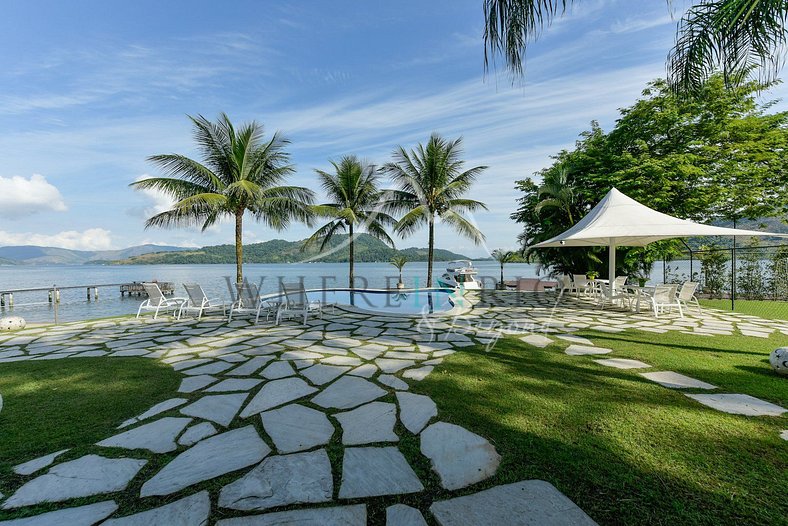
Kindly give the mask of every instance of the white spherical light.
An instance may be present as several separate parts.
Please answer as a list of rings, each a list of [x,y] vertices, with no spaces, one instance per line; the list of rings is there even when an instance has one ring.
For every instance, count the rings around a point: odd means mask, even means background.
[[[788,375],[788,347],[782,347],[775,350],[771,353],[769,361],[772,367],[778,374],[783,375]]]

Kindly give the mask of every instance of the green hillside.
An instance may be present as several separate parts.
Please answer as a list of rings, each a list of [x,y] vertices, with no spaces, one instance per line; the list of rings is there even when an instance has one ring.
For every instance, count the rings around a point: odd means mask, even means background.
[[[244,245],[244,263],[292,263],[309,261],[332,262],[347,262],[349,255],[349,250],[345,244],[347,235],[339,235],[333,239],[322,255],[315,247],[302,251],[303,241],[272,240],[267,242]],[[187,251],[151,253],[119,260],[101,262],[107,264],[220,264],[235,263],[235,245],[216,245]],[[410,261],[427,261],[427,248],[408,248],[400,250],[391,249],[382,242],[366,234],[356,236],[355,247],[355,261],[360,262],[386,262],[396,255],[403,255]],[[438,261],[470,258],[447,250],[435,249],[434,259]]]

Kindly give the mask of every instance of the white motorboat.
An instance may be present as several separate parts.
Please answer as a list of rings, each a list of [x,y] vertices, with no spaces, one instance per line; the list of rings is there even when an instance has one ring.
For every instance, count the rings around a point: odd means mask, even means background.
[[[478,272],[473,266],[472,262],[467,260],[451,261],[447,266],[446,270],[437,281],[440,286],[448,288],[468,290],[478,290],[482,288],[480,283],[474,278]]]

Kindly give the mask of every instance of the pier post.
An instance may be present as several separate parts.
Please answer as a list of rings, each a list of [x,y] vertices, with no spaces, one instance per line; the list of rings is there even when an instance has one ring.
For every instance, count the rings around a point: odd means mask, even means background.
[[[53,290],[49,290],[48,293],[48,301],[49,303],[53,303]]]
[[[90,287],[87,287],[86,291],[87,293],[87,301],[90,301],[91,299],[91,291]]]
[[[58,289],[54,289],[54,297],[55,303],[60,303],[60,290]]]
[[[5,294],[0,293],[0,307],[4,307],[5,305]]]
[[[98,287],[94,287],[94,300],[96,300],[96,302],[99,298],[99,291]]]
[[[8,298],[7,302],[9,307],[13,307],[14,305],[14,298],[13,293],[10,293],[6,296],[8,296]]]

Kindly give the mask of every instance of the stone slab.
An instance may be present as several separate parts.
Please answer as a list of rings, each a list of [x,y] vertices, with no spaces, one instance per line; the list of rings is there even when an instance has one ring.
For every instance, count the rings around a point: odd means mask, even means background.
[[[206,375],[201,375],[199,376],[191,377],[183,379],[178,389],[178,392],[185,393],[191,393],[218,381],[218,379],[212,376]]]
[[[780,406],[748,395],[740,394],[687,394],[685,395],[707,406],[720,411],[732,414],[737,414],[751,416],[779,416],[787,411]]]
[[[395,359],[383,358],[379,358],[375,360],[375,364],[385,373],[394,373],[402,369],[415,365],[415,361],[409,360]]]
[[[399,440],[393,429],[396,422],[396,404],[381,402],[372,402],[349,411],[333,415],[340,423],[342,427],[342,444],[347,445],[357,445],[378,442],[394,442]]]
[[[101,441],[96,444],[103,447],[114,447],[128,449],[146,449],[155,453],[168,453],[178,448],[174,440],[192,420],[191,418],[166,417],[137,427]]]
[[[344,376],[339,379],[330,385],[312,399],[313,403],[328,408],[349,409],[371,401],[386,395],[386,391],[374,384],[362,378],[353,376]]]
[[[70,449],[64,449],[53,453],[39,457],[18,465],[13,468],[14,473],[25,476],[30,475],[33,473],[51,465],[57,457],[68,451]]]
[[[322,385],[332,381],[351,369],[351,367],[347,366],[316,364],[301,371],[300,374],[306,377],[312,383],[318,385]]]
[[[305,450],[320,445],[328,444],[335,430],[328,418],[322,412],[296,404],[292,404],[280,408],[260,413],[264,429],[272,439],[278,451],[283,453],[287,453]]]
[[[618,369],[628,369],[651,368],[651,366],[641,361],[629,359],[615,358],[611,358],[609,359],[598,359],[593,361],[599,364]]]
[[[205,389],[205,392],[226,392],[243,391],[247,392],[251,390],[261,383],[264,380],[251,378],[233,378],[231,379],[226,379]]]
[[[519,339],[528,344],[536,347],[543,348],[553,343],[553,340],[545,336],[538,334],[530,334]]]
[[[357,505],[294,510],[221,520],[217,522],[217,526],[291,526],[295,525],[302,526],[367,526],[366,506],[362,504]]]
[[[261,373],[261,375],[268,379],[278,379],[293,376],[295,371],[290,363],[286,361],[276,361],[267,366]]]
[[[122,423],[117,429],[120,429],[159,414],[178,407],[188,402],[188,400],[184,398],[175,398],[166,400],[155,405],[143,413]],[[185,380],[193,380],[193,378],[189,378]]]
[[[88,505],[61,509],[54,511],[33,516],[5,521],[0,521],[0,525],[5,526],[93,526],[116,511],[119,506],[113,501],[104,501]]]
[[[608,354],[612,352],[612,349],[606,348],[600,348],[592,346],[583,345],[575,344],[571,344],[565,349],[564,353],[571,356],[594,355]]]
[[[429,365],[418,368],[405,370],[402,374],[403,378],[411,379],[416,381],[420,381],[427,377],[433,370],[435,367]]]
[[[686,388],[703,389],[710,390],[718,388],[711,384],[671,371],[658,371],[660,372],[638,373],[643,377],[667,388],[681,389]]]
[[[207,526],[211,507],[209,494],[206,490],[156,508],[124,517],[114,518],[102,523],[102,526],[155,526],[159,525],[176,526]]]
[[[431,418],[437,416],[437,406],[430,398],[424,395],[409,393],[399,392],[396,394],[400,410],[400,419],[404,426],[413,434],[418,434],[424,428]]]
[[[325,449],[315,451],[267,457],[263,462],[241,478],[225,486],[221,491],[219,497],[219,507],[248,511],[253,510],[264,510],[275,507],[299,504],[328,502],[332,500],[333,484],[331,465]]]
[[[267,410],[297,399],[307,396],[317,391],[317,389],[308,385],[302,378],[286,378],[272,381],[264,385],[242,411],[240,416],[245,418],[252,415],[260,413]]]
[[[270,453],[270,448],[262,441],[252,425],[241,428],[234,429],[201,441],[172,460],[142,486],[140,496],[167,495],[202,481],[207,480],[250,466],[259,462]]]
[[[443,422],[437,422],[426,428],[421,434],[421,453],[431,460],[432,468],[439,476],[443,487],[452,490],[462,488],[490,477],[495,474],[500,462],[500,457],[493,446],[484,438],[456,425]]]
[[[539,480],[529,480],[495,487],[473,494],[437,502],[430,507],[430,511],[441,526],[487,525],[492,526],[504,525],[509,526],[597,526],[592,519],[568,498],[549,483]]]
[[[365,447],[363,448],[346,448],[344,452],[342,470],[342,481],[339,493],[339,498],[354,498],[404,494],[422,491],[424,487],[400,451],[395,447]]]
[[[248,393],[238,393],[234,394],[208,395],[181,409],[180,412],[186,415],[192,416],[212,421],[222,426],[227,427],[233,419],[248,396]]]
[[[377,377],[377,381],[382,384],[397,390],[409,390],[409,385],[401,379],[393,375],[382,374]]]
[[[419,510],[403,504],[396,504],[386,508],[386,526],[428,526],[423,516]]]
[[[190,446],[208,437],[216,434],[217,432],[216,428],[209,422],[202,422],[188,428],[178,440],[178,443],[185,446]]]

